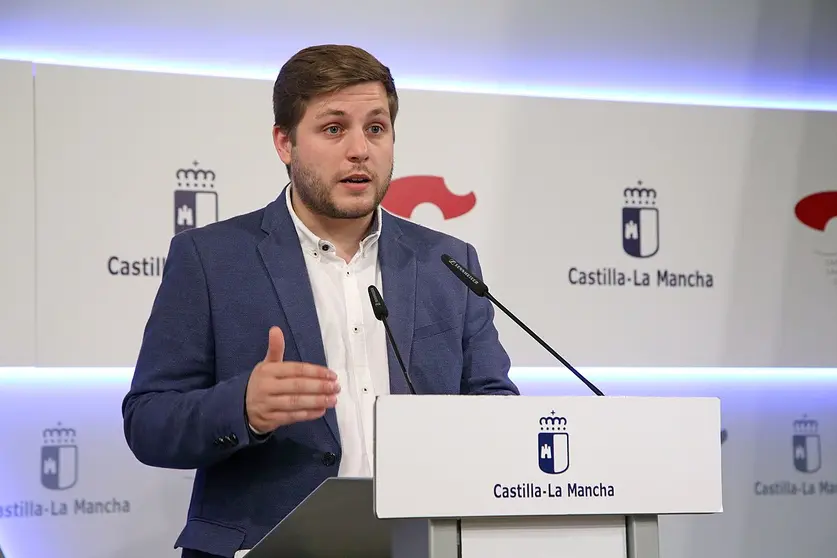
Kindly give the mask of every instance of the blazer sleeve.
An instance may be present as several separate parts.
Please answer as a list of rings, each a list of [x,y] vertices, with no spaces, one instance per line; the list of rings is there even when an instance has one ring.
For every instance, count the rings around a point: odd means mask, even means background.
[[[206,467],[225,459],[237,451],[249,445],[263,443],[270,436],[256,437],[246,428],[245,395],[249,374],[242,374],[221,382],[215,381],[213,324],[206,277],[193,236],[183,232],[172,238],[160,285],[145,329],[131,385],[122,405],[124,431],[128,445],[139,461],[150,466],[178,469],[194,469]]]
[[[466,394],[487,395],[519,395],[519,390],[509,377],[510,365],[510,358],[499,340],[499,336],[494,323],[495,312],[492,303],[486,298],[478,296],[468,289],[463,337],[463,361],[462,392]],[[467,244],[467,267],[479,277],[482,273],[477,253],[473,245]]]

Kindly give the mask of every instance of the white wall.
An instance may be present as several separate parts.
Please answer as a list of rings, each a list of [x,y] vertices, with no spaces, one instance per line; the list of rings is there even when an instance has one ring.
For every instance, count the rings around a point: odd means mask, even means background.
[[[382,57],[400,79],[421,78],[455,81],[478,81],[506,85],[539,85],[626,91],[668,91],[688,95],[702,91],[729,97],[768,97],[834,101],[837,78],[837,5],[831,0],[705,0],[626,0],[618,2],[599,0],[493,0],[480,3],[442,0],[392,3],[381,0],[282,2],[273,0],[233,3],[222,0],[198,0],[130,2],[35,0],[7,0],[0,5],[0,56],[13,55],[130,62],[154,60],[167,66],[221,67],[234,72],[256,71],[268,77],[275,74],[283,60],[303,45],[322,42],[351,42],[367,48]]]
[[[3,99],[0,107],[0,213],[0,286],[0,366],[18,366],[35,364],[35,210],[34,109],[32,65],[24,62],[11,62],[0,60],[0,89]]]

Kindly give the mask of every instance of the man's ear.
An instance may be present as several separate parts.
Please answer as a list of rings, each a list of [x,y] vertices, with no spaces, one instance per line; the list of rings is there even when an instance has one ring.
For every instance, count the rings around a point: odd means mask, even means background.
[[[291,161],[291,151],[292,143],[290,135],[282,131],[278,126],[273,126],[273,139],[275,148],[280,158],[285,165],[289,165]]]

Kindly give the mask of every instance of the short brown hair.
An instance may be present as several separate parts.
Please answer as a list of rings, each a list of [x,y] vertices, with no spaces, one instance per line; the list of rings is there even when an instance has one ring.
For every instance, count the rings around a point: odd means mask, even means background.
[[[296,128],[304,115],[308,102],[316,96],[332,93],[353,85],[371,82],[380,82],[384,87],[387,94],[391,121],[394,124],[398,109],[398,97],[393,78],[389,69],[368,52],[360,48],[347,45],[319,45],[305,48],[297,53],[283,65],[274,84],[273,97],[274,123],[282,132],[288,134],[293,142]]]

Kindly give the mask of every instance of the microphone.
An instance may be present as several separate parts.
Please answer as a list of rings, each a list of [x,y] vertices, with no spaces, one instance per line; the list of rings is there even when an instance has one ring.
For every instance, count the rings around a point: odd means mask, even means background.
[[[416,395],[415,389],[408,373],[406,369],[390,328],[387,320],[388,314],[388,310],[380,293],[374,285],[369,285],[368,290],[369,296],[374,315],[378,320],[382,322],[405,379],[412,394]]]
[[[458,278],[475,294],[478,296],[487,298],[533,338],[553,356],[558,360],[588,387],[594,393],[599,396],[605,395],[600,390],[582,375],[569,363],[512,313],[491,295],[487,285],[449,255],[443,254],[441,257],[442,261],[453,273]]]

